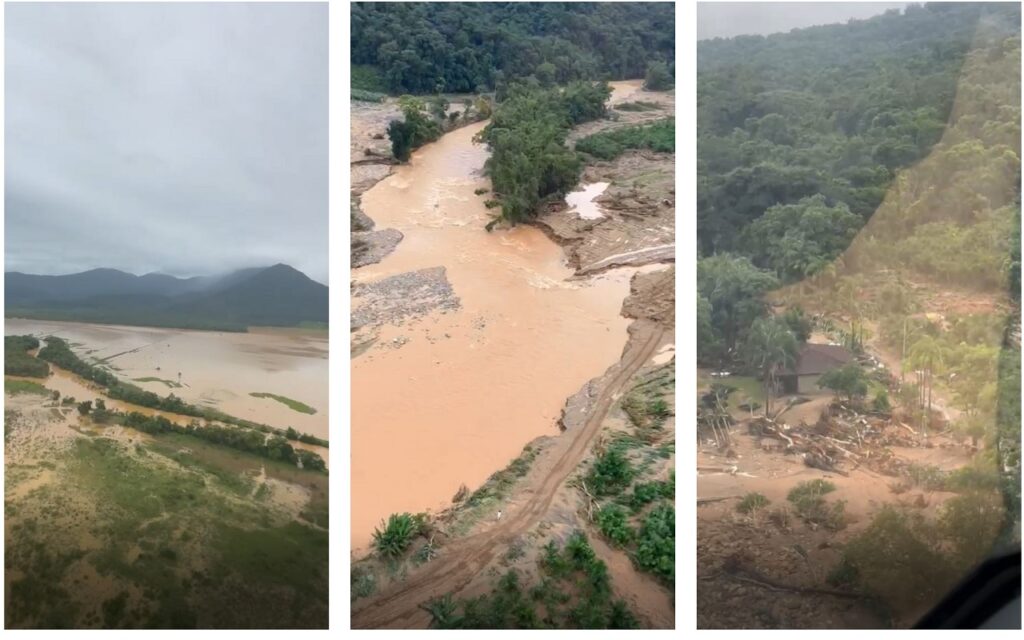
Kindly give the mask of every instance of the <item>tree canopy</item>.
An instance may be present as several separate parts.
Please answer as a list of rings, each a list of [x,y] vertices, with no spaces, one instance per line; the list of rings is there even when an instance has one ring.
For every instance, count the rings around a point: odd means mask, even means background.
[[[662,62],[669,73],[674,60],[674,3],[570,3],[566,2],[426,3],[384,3],[360,2],[351,4],[351,52],[353,65],[359,69],[360,89],[375,91],[385,86],[391,93],[467,93],[498,88],[504,83],[532,76],[545,86],[582,80],[643,78],[651,62]]]

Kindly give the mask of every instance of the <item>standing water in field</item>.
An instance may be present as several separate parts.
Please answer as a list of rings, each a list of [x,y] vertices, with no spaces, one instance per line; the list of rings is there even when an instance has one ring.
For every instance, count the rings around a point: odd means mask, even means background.
[[[4,325],[6,335],[31,334],[42,337],[51,335],[66,339],[78,355],[90,363],[101,361],[121,379],[163,396],[172,393],[188,402],[222,411],[230,415],[279,428],[289,427],[322,438],[328,438],[327,333],[294,329],[254,329],[247,333],[219,332],[62,322],[8,318]],[[252,397],[250,393],[269,393],[300,402],[316,411],[311,414],[298,411],[275,399]],[[56,384],[63,376],[57,375],[48,385]]]
[[[415,318],[386,319],[371,347],[356,352],[352,365],[352,549],[365,550],[374,527],[391,513],[436,511],[447,506],[462,484],[474,490],[491,474],[507,465],[534,437],[558,434],[558,420],[566,399],[617,361],[626,342],[628,320],[620,315],[632,271],[609,272],[587,280],[572,280],[562,249],[532,225],[485,232],[493,211],[485,207],[490,183],[481,173],[489,151],[472,139],[486,124],[463,127],[416,151],[411,160],[362,196],[362,208],[380,228],[395,228],[405,236],[394,252],[380,263],[354,271],[353,317],[358,317],[375,303],[359,290],[380,289],[381,279],[443,266],[443,281],[411,288],[418,294],[430,286],[448,295],[448,303]]]

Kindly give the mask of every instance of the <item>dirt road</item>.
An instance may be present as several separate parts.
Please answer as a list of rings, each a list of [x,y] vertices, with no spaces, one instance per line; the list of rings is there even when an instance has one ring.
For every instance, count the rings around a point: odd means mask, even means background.
[[[537,525],[546,514],[558,489],[585,457],[609,410],[631,377],[650,360],[661,342],[665,329],[653,321],[642,319],[634,322],[630,328],[630,337],[621,360],[610,368],[604,377],[607,381],[599,392],[590,414],[580,430],[568,430],[542,459],[537,460],[534,474],[528,478],[527,499],[519,505],[510,507],[507,517],[487,529],[446,548],[439,557],[378,594],[364,601],[353,610],[352,628],[426,628],[431,618],[419,605],[447,593],[456,594],[482,573],[492,560],[499,556],[505,546]]]

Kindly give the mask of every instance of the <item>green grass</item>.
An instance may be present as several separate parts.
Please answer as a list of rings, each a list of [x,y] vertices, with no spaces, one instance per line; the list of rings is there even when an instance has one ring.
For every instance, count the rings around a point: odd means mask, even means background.
[[[303,403],[284,396],[262,392],[252,392],[248,395],[258,398],[267,398],[272,399],[284,404],[290,408],[298,412],[311,415],[317,413],[316,409]]]
[[[7,539],[7,563],[26,578],[12,582],[7,616],[8,626],[167,628],[218,627],[327,627],[327,530],[282,518],[279,512],[234,490],[231,478],[244,475],[216,447],[201,445],[187,454],[178,454],[181,444],[195,445],[193,438],[159,436],[153,441],[126,446],[104,437],[79,437],[66,453],[55,454],[55,465],[66,470],[67,487],[50,484],[40,489],[34,503],[42,506],[37,515],[14,524]],[[77,561],[87,563],[117,588],[104,596],[70,598],[63,588]],[[81,527],[98,546],[78,548]],[[198,602],[231,602],[213,613]],[[295,471],[266,463],[268,476]],[[124,598],[125,591],[138,592],[140,598]],[[72,500],[67,493],[82,493]],[[198,552],[201,563],[192,562]]]
[[[13,395],[20,394],[33,394],[47,396],[52,392],[41,384],[32,381],[5,379],[4,383],[5,393]]]
[[[576,142],[576,150],[604,160],[612,160],[630,149],[649,149],[657,152],[674,153],[675,147],[675,132],[674,119],[668,118],[649,125],[642,125],[619,128],[593,134]]]
[[[165,385],[170,388],[179,388],[183,386],[183,385],[175,381],[150,376],[148,377],[134,378],[133,381],[146,383],[149,382],[159,382]]]

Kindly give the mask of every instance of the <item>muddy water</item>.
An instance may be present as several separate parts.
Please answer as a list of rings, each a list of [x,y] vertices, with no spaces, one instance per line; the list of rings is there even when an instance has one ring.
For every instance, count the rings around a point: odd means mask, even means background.
[[[632,271],[610,272],[586,281],[570,281],[563,251],[536,228],[524,226],[487,233],[483,227],[491,217],[476,189],[489,189],[489,181],[480,175],[488,151],[471,141],[483,123],[454,131],[414,153],[412,160],[363,195],[362,207],[380,228],[396,228],[405,235],[395,252],[378,264],[358,270],[353,276],[362,282],[417,269],[443,266],[462,307],[457,312],[433,315],[409,326],[384,328],[380,344],[402,336],[410,341],[399,349],[373,348],[352,362],[352,540],[354,550],[365,549],[374,526],[391,512],[437,510],[447,506],[462,483],[473,489],[512,460],[533,437],[558,434],[557,420],[567,398],[618,360],[627,338],[627,320],[619,315]]]
[[[8,318],[4,322],[5,334],[54,335],[68,340],[77,354],[85,359],[105,359],[120,378],[161,395],[172,393],[192,403],[221,410],[231,415],[280,428],[289,427],[324,438],[328,438],[327,334],[283,329],[254,330],[249,333],[233,333],[43,321]],[[318,410],[312,415],[297,412],[272,399],[261,399],[250,396],[250,392],[267,392],[298,400]],[[138,382],[138,378],[159,378],[177,383],[179,371],[181,387],[170,387],[160,381]]]

